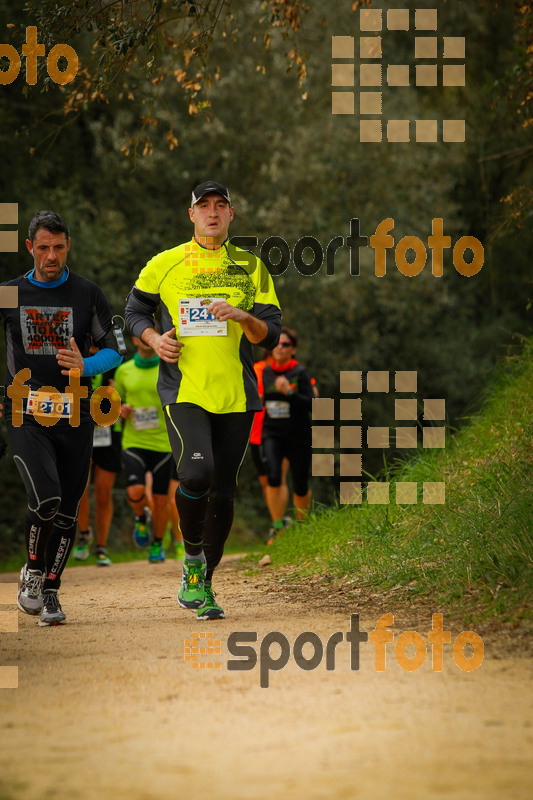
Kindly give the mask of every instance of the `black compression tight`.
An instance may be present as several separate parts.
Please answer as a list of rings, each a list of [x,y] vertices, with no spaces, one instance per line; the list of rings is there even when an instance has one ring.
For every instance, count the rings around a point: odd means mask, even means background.
[[[224,547],[232,525],[235,492],[239,470],[243,460],[249,438],[254,412],[215,414],[189,403],[177,403],[165,407],[168,431],[180,483],[176,492],[176,501],[185,548],[188,555],[199,555],[203,548],[207,563],[207,577],[209,581],[222,556]]]
[[[45,573],[44,589],[59,588],[60,577],[74,543],[79,502],[87,484],[92,446],[93,425],[89,424],[71,426],[67,424],[45,427],[32,418],[25,417],[21,427],[7,426],[16,465],[25,484],[28,497],[28,506],[25,516],[25,537],[28,556],[28,567]]]
[[[263,453],[266,464],[268,480],[268,485],[272,487],[280,487],[282,480],[282,462],[284,457],[290,461],[290,465],[294,494],[303,497],[307,494],[309,486],[308,482],[311,465],[311,458],[312,450],[310,441],[303,441],[296,439],[267,437],[262,440]]]

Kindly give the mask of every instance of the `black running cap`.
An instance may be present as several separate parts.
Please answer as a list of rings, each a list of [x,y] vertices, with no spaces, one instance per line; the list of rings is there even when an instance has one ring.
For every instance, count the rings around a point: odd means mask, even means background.
[[[228,189],[222,185],[213,181],[209,181],[202,183],[195,188],[192,193],[191,208],[201,199],[207,194],[214,193],[221,195],[231,205],[230,195]]]

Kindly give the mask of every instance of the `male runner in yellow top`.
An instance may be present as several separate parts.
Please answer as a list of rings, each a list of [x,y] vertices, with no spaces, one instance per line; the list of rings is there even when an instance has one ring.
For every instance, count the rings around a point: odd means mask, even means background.
[[[228,228],[235,215],[227,188],[211,180],[194,188],[189,215],[195,231],[192,240],[155,256],[141,272],[130,294],[126,310],[126,321],[131,332],[154,350],[160,358],[158,390],[165,412],[170,439],[180,482],[175,496],[186,553],[178,599],[180,606],[197,611],[198,619],[224,619],[224,612],[216,602],[211,582],[214,570],[220,561],[233,518],[234,493],[239,469],[244,456],[255,411],[262,409],[253,368],[252,343],[270,349],[278,343],[281,327],[281,313],[271,278],[263,263],[253,255],[228,243]],[[154,313],[161,306],[161,335],[155,330]]]

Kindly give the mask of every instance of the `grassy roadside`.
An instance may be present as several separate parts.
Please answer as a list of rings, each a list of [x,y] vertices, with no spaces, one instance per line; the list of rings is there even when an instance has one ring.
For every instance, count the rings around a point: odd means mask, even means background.
[[[533,578],[533,340],[528,340],[520,357],[506,360],[492,378],[479,411],[457,435],[448,437],[446,450],[419,450],[415,457],[395,468],[386,478],[390,483],[390,505],[369,505],[365,498],[361,506],[347,506],[315,512],[308,522],[286,532],[267,550],[275,565],[291,565],[295,579],[319,575],[372,591],[395,590],[397,598],[426,597],[446,608],[456,610],[473,621],[496,617],[509,622],[531,619]],[[419,482],[444,480],[447,500],[443,505],[423,505],[420,497],[417,505],[395,505],[395,481]]]

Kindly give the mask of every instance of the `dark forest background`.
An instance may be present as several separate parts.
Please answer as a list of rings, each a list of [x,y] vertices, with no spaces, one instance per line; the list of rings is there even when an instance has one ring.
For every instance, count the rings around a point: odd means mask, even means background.
[[[122,313],[127,294],[144,263],[156,253],[190,238],[191,230],[187,212],[192,187],[210,178],[229,186],[236,213],[230,235],[256,236],[260,244],[273,235],[283,237],[291,248],[306,234],[315,237],[324,247],[336,236],[348,237],[351,217],[360,219],[361,233],[370,237],[382,219],[393,217],[395,242],[407,234],[429,239],[432,218],[440,217],[453,245],[462,235],[476,236],[485,247],[485,265],[475,277],[465,278],[453,268],[451,250],[445,251],[444,276],[432,277],[430,250],[424,271],[412,279],[399,274],[390,250],[386,277],[373,275],[373,250],[361,249],[360,276],[350,275],[347,247],[337,251],[334,275],[327,275],[325,265],[315,275],[303,276],[292,264],[275,282],[286,324],[297,329],[301,338],[298,357],[316,379],[321,397],[338,397],[339,370],[419,370],[419,397],[446,397],[448,424],[456,428],[470,412],[494,363],[530,333],[533,180],[531,3],[490,1],[373,3],[373,8],[410,8],[438,8],[438,36],[466,36],[466,87],[383,88],[384,119],[467,119],[465,143],[360,143],[357,115],[331,115],[331,36],[350,35],[359,37],[359,3],[336,0],[329,2],[180,2],[6,2],[0,12],[0,40],[20,48],[26,26],[34,24],[47,47],[65,41],[77,50],[81,66],[74,83],[59,88],[41,68],[36,86],[26,86],[23,74],[0,90],[1,201],[19,203],[19,254],[0,254],[0,280],[7,280],[32,266],[24,245],[27,224],[37,209],[52,208],[66,217],[72,233],[70,268],[102,285],[115,313]],[[12,459],[0,463],[0,554],[20,540],[24,493]],[[246,465],[240,492],[241,525],[257,532],[268,525],[250,464]],[[383,33],[384,63],[414,64],[413,23],[409,32]],[[365,397],[365,424],[386,425],[391,419],[390,396]],[[314,494],[324,505],[335,502],[334,481],[314,479]],[[374,474],[382,466],[383,452],[364,455],[366,469]],[[4,346],[0,358],[4,375]]]

